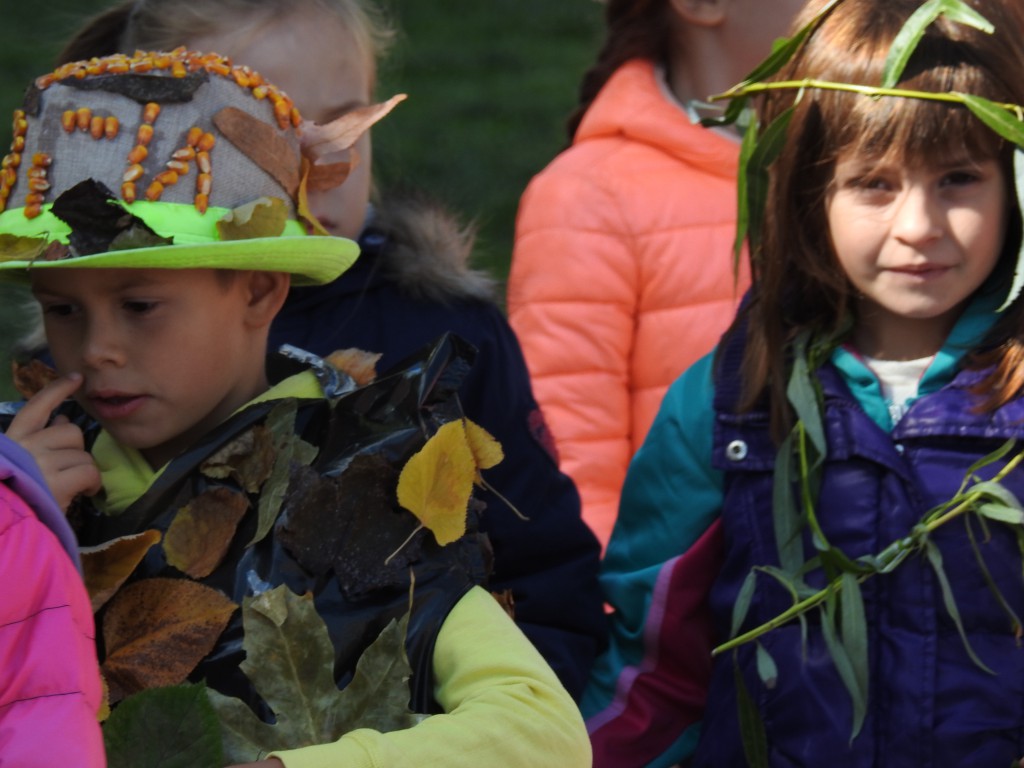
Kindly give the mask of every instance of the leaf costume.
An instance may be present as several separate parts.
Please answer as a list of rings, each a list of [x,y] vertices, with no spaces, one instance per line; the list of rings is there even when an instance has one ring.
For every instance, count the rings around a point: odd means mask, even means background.
[[[240,604],[243,597],[284,582],[297,595],[312,592],[334,640],[339,681],[345,681],[366,642],[408,609],[410,577],[415,573],[416,589],[409,635],[409,656],[415,669],[412,701],[418,711],[433,711],[430,649],[437,631],[451,607],[474,584],[486,580],[486,552],[471,535],[452,548],[438,548],[425,530],[386,567],[383,563],[417,525],[412,516],[398,509],[393,496],[398,471],[436,421],[455,415],[449,388],[466,362],[466,350],[450,339],[413,369],[344,395],[345,379],[321,365],[319,372],[327,382],[324,399],[295,401],[294,427],[290,429],[285,415],[280,434],[270,439],[280,455],[293,435],[315,449],[312,461],[292,455],[282,476],[271,470],[255,492],[247,491],[236,470],[221,478],[211,458],[258,427],[266,428],[273,410],[290,401],[269,400],[251,404],[212,432],[199,445],[169,463],[145,494],[117,515],[85,510],[79,536],[84,547],[153,528],[163,532],[163,542],[149,552],[132,578],[182,578],[183,564],[171,565],[174,538],[171,531],[193,504],[219,490],[247,502],[242,518],[216,535],[230,540],[211,572],[196,579]],[[241,657],[241,620],[236,611],[212,653],[198,665],[194,675],[223,693],[251,699],[247,682],[236,669]],[[271,513],[271,526],[261,538],[261,503],[272,494],[278,494],[279,514]],[[273,363],[294,374],[307,366],[277,357]],[[205,536],[198,533],[192,547],[206,543]],[[209,519],[211,510],[196,513]],[[211,508],[224,507],[214,499]]]

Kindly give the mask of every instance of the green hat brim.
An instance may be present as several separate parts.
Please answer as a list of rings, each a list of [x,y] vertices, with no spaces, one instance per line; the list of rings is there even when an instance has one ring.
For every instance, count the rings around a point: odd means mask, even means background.
[[[331,283],[353,264],[359,253],[359,244],[347,238],[309,235],[301,224],[294,220],[287,222],[283,235],[222,241],[216,238],[213,228],[203,235],[180,238],[174,244],[119,250],[55,260],[12,258],[5,260],[0,253],[0,281],[28,281],[31,270],[40,269],[133,268],[188,269],[200,268],[275,271],[291,273],[294,285],[313,285]],[[67,226],[46,210],[38,219],[26,220],[19,208],[1,213],[0,231],[22,237],[44,238],[48,241],[66,242]],[[219,218],[210,208],[209,226]],[[24,223],[12,228],[11,219],[16,216]],[[169,204],[158,204],[166,210]],[[169,231],[180,231],[176,226]]]

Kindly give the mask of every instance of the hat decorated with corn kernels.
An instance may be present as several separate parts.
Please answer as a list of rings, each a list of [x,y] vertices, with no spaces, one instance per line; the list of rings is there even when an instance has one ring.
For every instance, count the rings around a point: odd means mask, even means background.
[[[348,147],[401,98],[355,111],[324,127],[303,121],[288,97],[249,68],[236,66],[224,57],[179,49],[171,52],[138,52],[67,64],[35,80],[14,116],[12,145],[0,168],[0,278],[22,278],[36,268],[188,268],[257,269],[292,273],[294,284],[322,284],[337,278],[355,259],[359,248],[352,240],[328,235],[307,208],[306,194],[342,183],[357,158],[324,165],[325,156]]]

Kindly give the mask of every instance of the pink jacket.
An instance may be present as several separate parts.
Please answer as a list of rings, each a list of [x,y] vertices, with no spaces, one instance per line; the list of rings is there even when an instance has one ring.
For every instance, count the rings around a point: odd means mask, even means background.
[[[4,768],[103,768],[106,763],[97,715],[101,699],[101,685],[95,648],[92,609],[82,579],[61,539],[74,545],[69,526],[45,489],[29,456],[0,434],[0,582],[3,586],[3,599],[0,603],[0,765]]]
[[[559,449],[562,469],[574,479],[581,493],[584,517],[605,544],[610,536],[628,463],[645,436],[668,385],[695,360],[711,349],[727,326],[749,281],[745,263],[739,284],[734,283],[732,249],[735,232],[738,142],[692,123],[682,108],[667,96],[650,61],[636,60],[624,64],[610,79],[587,112],[573,144],[531,181],[520,203],[508,295],[510,321],[521,343],[540,403]]]

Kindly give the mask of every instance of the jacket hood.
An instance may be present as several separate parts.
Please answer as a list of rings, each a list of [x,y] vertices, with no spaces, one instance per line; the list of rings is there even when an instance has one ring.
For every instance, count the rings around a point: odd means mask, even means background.
[[[622,138],[650,145],[710,174],[734,180],[738,170],[737,143],[693,123],[673,97],[651,97],[664,89],[654,63],[644,59],[635,59],[621,66],[609,79],[585,114],[574,139],[573,144],[599,139]],[[700,140],[694,140],[692,132],[702,132]]]
[[[470,261],[475,239],[475,226],[465,225],[435,202],[418,195],[393,195],[377,207],[359,243],[367,256],[378,260],[381,277],[397,284],[402,292],[413,298],[447,303],[463,300],[494,300],[496,281],[484,271],[471,268]]]

